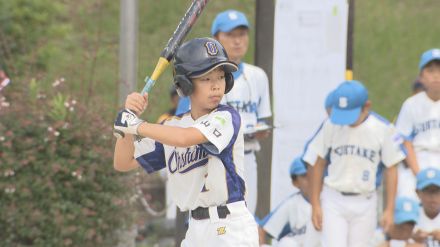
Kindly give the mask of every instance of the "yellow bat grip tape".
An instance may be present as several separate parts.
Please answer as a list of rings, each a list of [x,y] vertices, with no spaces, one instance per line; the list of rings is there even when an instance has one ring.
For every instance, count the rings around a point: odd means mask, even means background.
[[[158,62],[151,76],[151,79],[155,81],[159,78],[159,77],[164,71],[168,66],[170,62],[166,59],[162,57],[160,57]]]

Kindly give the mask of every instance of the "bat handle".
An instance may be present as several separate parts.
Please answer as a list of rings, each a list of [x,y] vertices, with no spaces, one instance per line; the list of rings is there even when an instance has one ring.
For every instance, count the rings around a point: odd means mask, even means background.
[[[149,93],[154,85],[155,84],[155,80],[154,80],[147,76],[145,79],[145,85],[142,90],[141,93],[141,95],[144,95],[145,93]]]

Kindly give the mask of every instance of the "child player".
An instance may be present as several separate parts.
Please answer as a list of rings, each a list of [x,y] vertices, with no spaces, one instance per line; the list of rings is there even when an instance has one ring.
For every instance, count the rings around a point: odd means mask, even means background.
[[[418,243],[424,243],[428,247],[436,247],[440,246],[440,170],[436,168],[427,168],[417,174],[417,183],[416,187],[418,195],[422,204],[422,207],[420,211],[420,218],[415,228],[415,231],[412,238]]]
[[[263,243],[265,234],[266,233],[278,240],[277,247],[287,247],[320,246],[320,241],[319,234],[316,232],[311,223],[311,207],[309,201],[309,185],[307,177],[307,171],[306,166],[300,157],[297,157],[292,163],[290,167],[290,175],[293,186],[300,190],[287,198],[261,221],[260,224],[263,231],[260,231],[260,238]]]
[[[387,195],[386,206],[381,222],[386,232],[392,224],[397,180],[397,170],[395,164],[405,159],[405,153],[401,148],[402,138],[391,124],[378,115],[370,111],[371,103],[368,99],[367,89],[359,81],[345,81],[337,87],[333,93],[334,101],[330,116],[309,146],[319,155],[315,165],[311,169],[311,188],[312,220],[316,229],[322,231],[322,242],[323,246],[335,247],[368,246],[376,227],[377,211],[376,178],[380,163],[384,163],[385,169]],[[323,171],[328,164],[328,174],[323,180]]]
[[[431,49],[422,54],[419,64],[419,69],[420,73],[419,78],[423,85],[425,90],[407,99],[403,104],[397,120],[396,127],[404,136],[405,140],[404,144],[409,153],[406,162],[410,170],[401,170],[399,175],[405,183],[399,183],[399,195],[411,196],[418,197],[414,194],[416,181],[415,176],[419,171],[431,167],[435,167],[440,169],[440,49]]]
[[[148,95],[133,93],[128,96],[125,103],[126,109],[119,113],[114,126],[115,130],[126,137],[117,140],[114,156],[114,165],[116,170],[127,171],[141,166],[149,173],[166,168],[171,194],[174,201],[181,211],[190,211],[189,227],[181,246],[185,247],[228,246],[258,246],[258,229],[253,216],[248,210],[244,201],[245,185],[243,178],[243,163],[244,147],[240,116],[233,108],[219,104],[225,93],[229,92],[234,84],[232,72],[237,70],[237,65],[229,60],[223,47],[218,41],[210,38],[197,38],[182,44],[176,54],[174,64],[174,83],[180,95],[189,96],[191,100],[191,110],[183,115],[170,118],[162,125],[145,122],[137,117],[147,107]],[[134,138],[134,134],[143,138]]]

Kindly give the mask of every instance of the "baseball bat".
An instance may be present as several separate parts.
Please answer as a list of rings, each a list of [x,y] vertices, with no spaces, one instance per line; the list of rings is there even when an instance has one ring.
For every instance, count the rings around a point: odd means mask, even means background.
[[[150,78],[148,75],[145,79],[145,84],[140,94],[143,95],[147,92],[150,92],[156,81],[168,66],[170,62],[173,58],[177,49],[180,45],[200,15],[209,0],[194,0],[191,5],[188,9],[165,47],[161,52],[160,57],[152,74]],[[116,138],[124,137],[124,133],[115,129],[113,132]]]
[[[150,77],[147,76],[145,79],[145,85],[141,93],[142,95],[147,92],[150,92],[156,81],[167,67],[174,56],[177,49],[180,45],[198,18],[208,1],[209,0],[194,0],[177,27],[172,36],[163,50],[160,55],[160,57],[154,70]]]

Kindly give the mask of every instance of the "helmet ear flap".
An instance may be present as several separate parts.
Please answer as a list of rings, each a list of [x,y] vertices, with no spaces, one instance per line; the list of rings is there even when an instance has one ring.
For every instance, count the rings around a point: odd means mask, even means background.
[[[225,73],[225,80],[226,84],[225,89],[225,94],[226,94],[233,88],[234,82],[234,78],[232,73]]]
[[[175,75],[174,78],[174,83],[177,91],[180,97],[185,97],[191,95],[191,94],[193,91],[193,85],[191,81],[187,76],[183,75]]]

